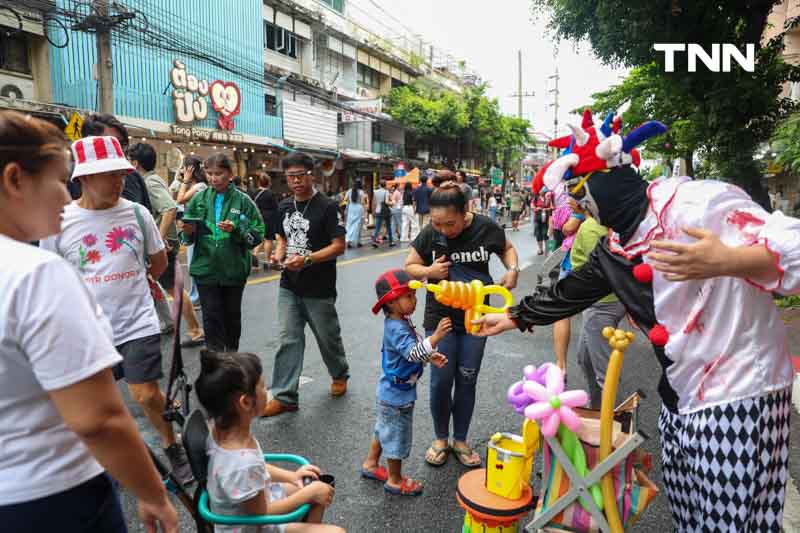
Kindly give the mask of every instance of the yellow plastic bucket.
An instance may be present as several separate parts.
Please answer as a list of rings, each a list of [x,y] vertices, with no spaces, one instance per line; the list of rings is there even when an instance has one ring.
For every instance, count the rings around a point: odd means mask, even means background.
[[[529,466],[526,473],[526,466],[525,445],[521,436],[505,433],[498,433],[493,436],[488,445],[487,468],[487,483],[486,487],[488,491],[501,497],[513,500],[520,499],[522,492],[522,484],[528,482],[531,472]]]
[[[522,494],[523,487],[530,482],[534,456],[539,446],[539,431],[536,423],[527,419],[523,427],[523,437],[508,433],[497,433],[492,436],[488,445],[486,487],[488,491],[501,497],[513,500],[519,499]]]
[[[518,521],[513,521],[502,525],[483,522],[478,518],[473,516],[468,512],[465,515],[464,526],[463,524],[462,533],[519,533]]]

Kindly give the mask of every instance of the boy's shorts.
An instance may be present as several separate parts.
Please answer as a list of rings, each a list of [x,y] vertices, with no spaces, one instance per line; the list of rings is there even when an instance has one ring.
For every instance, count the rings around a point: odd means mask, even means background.
[[[412,442],[413,416],[414,402],[401,407],[392,406],[378,401],[376,407],[376,420],[374,436],[381,446],[383,456],[389,459],[403,460],[409,458]]]
[[[163,377],[162,366],[161,341],[159,334],[148,336],[128,341],[115,347],[124,360],[113,368],[113,375],[116,380],[124,378],[128,384],[141,384],[156,381]]]

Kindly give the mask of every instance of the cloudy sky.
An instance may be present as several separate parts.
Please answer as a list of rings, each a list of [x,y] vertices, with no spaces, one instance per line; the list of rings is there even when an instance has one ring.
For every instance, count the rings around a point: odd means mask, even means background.
[[[523,50],[523,92],[535,93],[535,97],[525,98],[523,102],[524,116],[531,121],[535,129],[552,135],[553,129],[553,95],[547,92],[553,88],[553,81],[547,78],[555,73],[554,42],[544,31],[544,21],[532,21],[530,0],[348,0],[350,15],[366,20],[386,34],[392,31],[407,34],[411,30],[467,62],[468,67],[478,72],[491,86],[491,95],[498,98],[503,110],[510,114],[517,114],[517,99],[509,96],[517,92],[517,50]],[[568,117],[569,111],[589,101],[591,94],[619,82],[625,71],[604,66],[592,54],[589,46],[576,47],[574,43],[562,42],[558,48],[559,82],[559,127],[562,135],[565,120],[580,121],[576,116]]]

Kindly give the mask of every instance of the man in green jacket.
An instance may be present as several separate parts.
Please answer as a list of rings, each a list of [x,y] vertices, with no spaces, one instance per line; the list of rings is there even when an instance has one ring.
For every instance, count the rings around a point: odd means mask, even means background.
[[[249,197],[231,184],[234,175],[233,164],[227,155],[219,153],[212,156],[205,161],[204,166],[210,187],[204,191],[195,195],[185,209],[181,239],[184,244],[195,244],[190,271],[196,282],[200,298],[207,348],[217,351],[238,351],[241,332],[241,304],[244,288],[251,269],[251,250],[263,240],[265,228],[263,220],[258,209]]]

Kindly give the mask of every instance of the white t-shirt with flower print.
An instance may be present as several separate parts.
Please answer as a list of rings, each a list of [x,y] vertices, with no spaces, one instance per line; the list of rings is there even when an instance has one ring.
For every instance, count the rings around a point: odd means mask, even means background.
[[[114,344],[118,346],[128,341],[160,333],[159,323],[146,276],[146,256],[153,255],[164,249],[164,244],[153,218],[145,207],[121,198],[116,206],[106,210],[89,210],[79,207],[75,201],[65,207],[61,234],[47,239],[40,244],[42,248],[53,251],[63,257],[75,267],[111,322],[114,335]],[[141,226],[137,219],[136,208],[141,218]],[[143,251],[147,242],[147,252]]]

